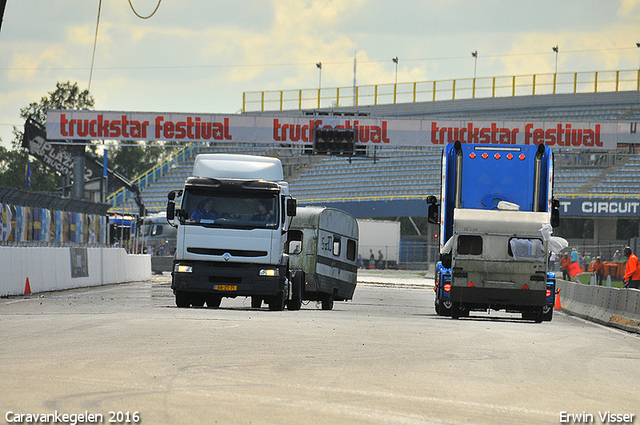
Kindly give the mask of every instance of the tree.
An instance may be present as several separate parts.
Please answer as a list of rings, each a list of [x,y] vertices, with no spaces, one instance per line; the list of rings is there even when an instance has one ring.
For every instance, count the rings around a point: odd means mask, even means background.
[[[27,185],[25,172],[27,165],[28,151],[22,147],[23,132],[15,127],[13,133],[12,150],[0,146],[0,186],[12,187],[27,190],[33,190],[45,192],[54,192],[61,186],[61,176],[35,159],[30,161],[31,177],[30,175],[31,186]],[[58,82],[55,91],[48,93],[48,97],[42,97],[39,103],[34,102],[19,111],[21,116],[25,120],[31,116],[42,124],[46,124],[46,109],[93,109],[95,101],[93,97],[87,90],[81,91],[76,83],[72,84],[68,82],[64,83]]]

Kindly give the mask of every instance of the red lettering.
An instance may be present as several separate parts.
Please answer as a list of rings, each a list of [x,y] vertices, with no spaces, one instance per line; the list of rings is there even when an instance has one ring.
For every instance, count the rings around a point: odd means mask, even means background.
[[[187,138],[192,139],[194,139],[194,135],[193,130],[194,124],[191,117],[187,117],[187,128],[186,126],[187,134]]]
[[[438,130],[437,124],[436,122],[432,122],[431,125],[431,143],[434,144],[441,144],[438,140]]]
[[[129,123],[127,120],[127,117],[124,115],[122,115],[122,136],[127,138],[130,137],[127,127]]]
[[[167,121],[163,126],[164,137],[167,139],[173,139],[174,137],[174,123],[170,121]]]
[[[228,118],[224,118],[224,125],[223,132],[225,140],[232,140],[232,137],[229,132],[229,120]]]
[[[278,119],[274,119],[273,128],[273,137],[275,141],[282,141],[282,139],[280,136],[279,131],[281,127],[281,126]]]
[[[115,138],[117,138],[121,136],[121,131],[120,126],[121,122],[119,120],[115,120],[110,122],[110,137]]]
[[[531,129],[533,128],[533,124],[529,123],[528,122],[525,126],[525,144],[529,146],[532,133],[531,135]]]
[[[86,137],[89,133],[89,124],[88,120],[77,120],[79,121],[77,125],[77,132],[78,136],[82,137]]]
[[[382,121],[382,132],[381,136],[383,144],[384,143],[390,143],[390,141],[387,135],[387,121]]]
[[[551,146],[555,145],[556,141],[556,133],[557,133],[556,129],[547,129],[545,133],[545,143],[547,146]]]
[[[162,127],[162,122],[164,119],[164,117],[162,116],[157,116],[155,120],[155,138],[157,139],[161,139]]]
[[[175,125],[176,131],[175,138],[178,139],[185,139],[186,137],[186,122],[182,121],[176,123],[176,127]]]
[[[66,127],[68,123],[68,121],[65,114],[61,114],[60,123],[60,132],[62,136],[67,136],[69,135],[67,130]]]
[[[101,115],[98,115],[98,123],[97,127],[98,137],[102,138],[105,137],[109,137],[109,120],[105,120],[103,119],[103,115],[99,114]]]

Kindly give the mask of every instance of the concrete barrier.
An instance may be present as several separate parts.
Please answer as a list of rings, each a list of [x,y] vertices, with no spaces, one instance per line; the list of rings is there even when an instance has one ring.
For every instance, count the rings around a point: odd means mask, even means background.
[[[151,275],[151,266],[150,255],[129,255],[121,248],[21,247],[0,247],[0,296],[15,295],[21,295],[25,293],[26,282],[28,277],[31,292],[34,293],[75,288],[150,279]]]
[[[558,279],[557,286],[561,291],[560,297],[563,310],[571,314],[603,324],[616,327],[631,332],[640,333],[640,291],[635,289],[624,289],[585,285]]]

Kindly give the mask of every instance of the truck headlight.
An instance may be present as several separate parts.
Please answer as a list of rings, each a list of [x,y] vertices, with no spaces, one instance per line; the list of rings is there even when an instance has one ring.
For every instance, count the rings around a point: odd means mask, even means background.
[[[279,269],[275,268],[269,268],[267,269],[260,269],[259,272],[259,276],[265,276],[274,277],[279,276]]]
[[[174,271],[178,273],[191,273],[194,271],[193,270],[192,266],[186,265],[176,264]]]

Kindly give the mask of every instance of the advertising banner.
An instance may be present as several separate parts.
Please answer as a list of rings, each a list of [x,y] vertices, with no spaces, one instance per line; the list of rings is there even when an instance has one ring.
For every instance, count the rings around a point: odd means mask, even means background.
[[[621,198],[575,198],[571,199],[561,198],[559,208],[561,217],[565,216],[582,217],[614,217],[618,218],[623,217],[637,218],[640,214],[640,199],[636,198]]]
[[[315,128],[357,129],[357,145],[372,144],[400,146],[441,146],[460,139],[461,143],[510,145],[514,144],[535,145],[542,143],[553,148],[574,149],[616,149],[618,141],[637,143],[640,139],[627,127],[608,122],[530,121],[443,120],[379,118],[354,118],[329,116],[299,117],[205,114],[68,110],[47,110],[46,140],[161,140],[181,142],[211,142],[313,144]]]

